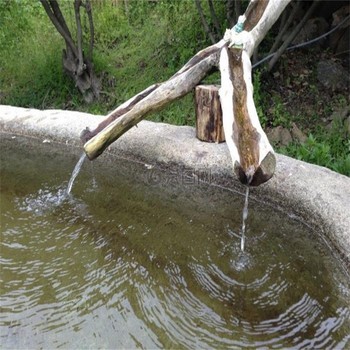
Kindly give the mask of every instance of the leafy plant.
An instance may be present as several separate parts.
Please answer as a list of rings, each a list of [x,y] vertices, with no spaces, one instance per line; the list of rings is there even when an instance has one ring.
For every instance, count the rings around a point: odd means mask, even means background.
[[[329,168],[342,174],[350,176],[350,141],[341,137],[341,135],[336,136],[332,131],[328,137],[324,134],[323,140],[316,138],[314,135],[310,134],[304,144],[294,143],[291,144],[286,147],[279,148],[278,151],[283,154],[311,163]]]
[[[267,115],[266,112],[266,97],[263,89],[262,86],[261,79],[262,81],[262,71],[259,69],[254,71],[253,79],[254,99],[258,116],[261,124],[263,128],[267,127],[268,121]]]

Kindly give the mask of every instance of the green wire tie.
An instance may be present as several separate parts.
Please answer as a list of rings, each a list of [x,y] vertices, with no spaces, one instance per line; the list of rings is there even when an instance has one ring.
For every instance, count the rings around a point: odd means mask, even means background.
[[[236,33],[241,33],[243,31],[244,27],[244,22],[239,22],[234,26],[233,30],[234,29]]]

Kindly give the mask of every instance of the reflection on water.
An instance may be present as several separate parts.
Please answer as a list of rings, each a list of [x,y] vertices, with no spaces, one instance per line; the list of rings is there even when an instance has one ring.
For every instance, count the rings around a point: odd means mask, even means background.
[[[141,175],[144,170],[136,166],[130,170],[122,163],[110,171],[100,163],[94,170],[94,183],[91,177],[91,164],[85,167],[74,187],[74,194],[61,201],[72,167],[76,162],[76,157],[66,158],[38,153],[39,163],[34,162],[23,150],[8,158],[1,154],[1,300],[0,333],[2,348],[235,348],[304,348],[340,349],[349,347],[350,337],[349,281],[338,264],[329,254],[328,250],[309,229],[275,211],[268,210],[251,202],[247,226],[247,242],[244,253],[240,248],[240,239],[232,232],[240,232],[243,198],[209,186],[183,186],[175,190],[171,185],[149,185]],[[67,163],[67,169],[62,168],[63,161]]]

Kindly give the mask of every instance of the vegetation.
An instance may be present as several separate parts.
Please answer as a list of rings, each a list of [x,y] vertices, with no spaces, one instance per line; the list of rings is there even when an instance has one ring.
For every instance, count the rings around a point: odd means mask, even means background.
[[[124,101],[153,83],[166,80],[176,72],[194,53],[211,44],[207,34],[203,29],[202,24],[195,1],[162,0],[110,1],[91,0],[95,30],[95,45],[93,53],[94,70],[101,80],[101,89],[99,101],[87,104],[70,79],[63,73],[62,62],[62,50],[65,46],[61,37],[54,28],[39,1],[29,0],[0,0],[0,103],[42,109],[55,108],[77,110],[98,114],[106,114]],[[272,74],[259,70],[254,75],[255,98],[259,115],[263,126],[268,127],[280,125],[288,127],[295,121],[308,136],[307,142],[303,145],[295,143],[278,150],[283,153],[327,167],[350,176],[349,136],[343,125],[333,124],[331,131],[325,128],[318,115],[296,111],[285,106],[285,102],[289,97],[273,89],[273,82],[294,84],[286,79],[279,81]],[[149,117],[153,120],[180,125],[194,125],[193,97],[189,95],[174,103],[164,110]],[[331,112],[348,101],[348,97],[337,94],[321,106],[323,115]],[[60,5],[70,29],[74,28],[74,9],[72,1],[61,1]],[[319,90],[313,73],[309,76],[308,88],[315,97],[308,104],[318,104],[325,99]],[[222,1],[214,2],[217,15],[223,28],[227,27],[227,13]],[[211,26],[209,2],[202,0],[202,9]],[[85,15],[82,19],[83,34],[86,39],[89,31],[88,19]],[[219,75],[215,73],[205,81],[219,83]],[[271,44],[271,35],[265,41]],[[262,51],[269,51],[263,44]]]

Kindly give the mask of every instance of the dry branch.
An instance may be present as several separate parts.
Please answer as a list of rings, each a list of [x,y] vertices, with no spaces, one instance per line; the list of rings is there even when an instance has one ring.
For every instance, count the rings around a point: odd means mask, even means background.
[[[149,113],[157,110],[163,107],[170,102],[183,96],[189,92],[204,78],[208,71],[218,64],[220,50],[225,44],[224,40],[210,47],[206,50],[201,51],[200,57],[194,56],[183,69],[167,81],[160,84],[151,86],[108,115],[106,120],[99,125],[95,130],[91,132],[87,130],[84,131],[82,137],[85,143],[84,148],[87,155],[90,160],[94,159],[102,153],[108,146],[141,120]]]
[[[269,63],[268,66],[269,72],[273,68],[280,56],[285,52],[289,45],[294,39],[302,29],[306,22],[311,16],[315,9],[318,5],[320,0],[314,0],[314,1],[302,19],[294,29],[288,37],[277,51],[272,58]]]

